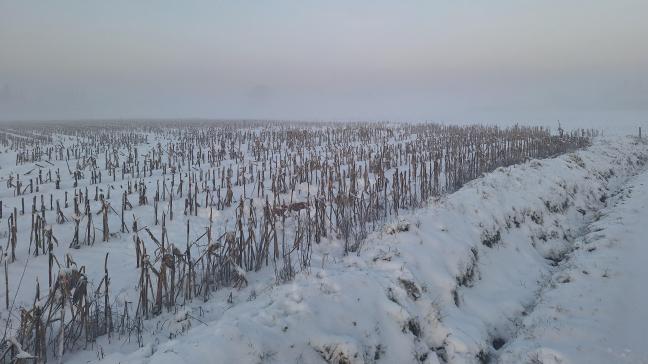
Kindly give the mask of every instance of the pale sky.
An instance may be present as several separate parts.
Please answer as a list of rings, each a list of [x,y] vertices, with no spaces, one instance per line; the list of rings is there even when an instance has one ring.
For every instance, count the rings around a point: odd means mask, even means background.
[[[376,1],[330,0],[326,1],[294,0],[172,1],[154,0],[66,1],[0,0],[0,120],[102,119],[109,118],[245,118],[321,120],[394,120],[464,122],[470,121],[573,122],[609,125],[613,122],[648,123],[648,0],[428,0]]]

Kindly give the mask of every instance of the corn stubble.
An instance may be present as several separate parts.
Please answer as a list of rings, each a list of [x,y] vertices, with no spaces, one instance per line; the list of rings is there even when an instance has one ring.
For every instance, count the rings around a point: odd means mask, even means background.
[[[41,124],[17,126],[0,130],[0,147],[16,152],[16,165],[34,166],[27,174],[10,174],[5,187],[15,195],[7,221],[7,242],[2,253],[5,276],[6,310],[17,314],[6,323],[0,354],[0,362],[61,360],[66,352],[81,348],[92,348],[99,336],[127,338],[143,345],[143,321],[165,312],[171,312],[193,300],[209,300],[214,292],[223,288],[239,288],[248,285],[248,273],[272,269],[278,283],[290,281],[298,272],[309,269],[314,246],[333,240],[343,242],[344,254],[359,254],[368,234],[403,210],[424,206],[430,199],[455,191],[465,183],[499,167],[568,152],[588,145],[596,131],[584,130],[552,136],[547,129],[535,127],[500,128],[480,126],[445,126],[433,124],[333,123],[302,123],[240,122],[196,123],[147,122],[103,125]],[[106,244],[125,235],[132,237],[139,292],[137,302],[115,302],[110,297],[109,253],[103,258],[103,279],[95,286],[88,281],[86,270],[100,267],[76,262],[70,254],[56,257],[54,245],[65,244],[76,249],[91,249],[94,244]],[[10,296],[31,283],[21,281],[21,287],[9,287],[7,265],[17,264],[16,247],[28,243],[28,256],[48,255],[48,286],[42,293],[39,281],[33,282],[35,294],[32,306],[13,307]],[[167,225],[178,219],[178,212],[184,216],[185,239],[169,238]],[[70,243],[57,240],[51,224],[68,225],[72,232]],[[19,228],[30,226],[29,241],[19,241]],[[31,202],[31,214],[25,212],[25,199]],[[193,218],[208,215],[208,224]],[[233,223],[213,215],[233,217]],[[140,223],[151,220],[151,226]]]

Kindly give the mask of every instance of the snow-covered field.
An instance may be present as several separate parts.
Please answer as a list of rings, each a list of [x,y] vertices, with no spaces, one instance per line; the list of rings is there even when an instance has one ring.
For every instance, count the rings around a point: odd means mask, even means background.
[[[372,234],[363,252],[345,257],[330,255],[288,284],[276,286],[259,282],[234,294],[233,303],[217,302],[202,306],[202,310],[216,311],[208,322],[192,321],[193,329],[172,340],[152,343],[132,353],[120,350],[117,344],[101,362],[186,363],[209,362],[276,363],[301,362],[363,363],[380,362],[470,363],[501,359],[505,362],[566,363],[642,362],[648,358],[642,333],[646,322],[646,296],[641,287],[646,276],[641,262],[648,248],[640,238],[640,225],[646,218],[648,176],[643,168],[648,156],[648,145],[627,139],[599,140],[590,149],[549,160],[539,160],[499,170],[473,182],[448,197],[431,203],[429,207],[401,217],[401,221],[387,226],[383,232]],[[82,352],[70,360],[83,362],[93,356]]]
[[[310,264],[288,281],[278,283],[272,268],[249,272],[238,271],[247,284],[236,287],[224,287],[204,297],[196,297],[141,322],[140,328],[122,327],[79,350],[65,351],[64,362],[137,363],[468,363],[489,362],[572,363],[646,362],[648,357],[641,332],[648,323],[648,297],[642,289],[648,272],[642,262],[648,250],[641,238],[641,224],[646,221],[648,144],[633,137],[597,138],[590,148],[548,159],[532,160],[509,167],[501,167],[470,182],[454,193],[432,198],[427,206],[403,211],[381,221],[354,252],[346,254],[343,240],[333,236],[313,247]],[[58,257],[67,255],[87,267],[86,274],[93,290],[100,288],[107,253],[112,308],[138,305],[140,271],[134,268],[137,258],[131,234],[120,232],[118,211],[111,215],[112,233],[108,242],[101,242],[100,232],[92,246],[69,247],[72,225],[51,225],[60,242],[55,249]],[[4,302],[8,297],[12,308],[33,305],[37,278],[43,293],[48,289],[48,255],[29,255],[26,243],[17,248],[17,260],[8,265],[9,298],[3,288],[0,294],[2,324],[10,317],[14,330],[21,314],[5,310]],[[234,226],[233,215],[202,208],[195,215],[168,221],[168,241],[184,246],[186,219],[191,221],[191,240],[198,239],[213,219],[216,238]],[[10,167],[11,158],[4,158],[1,178],[6,181],[12,173],[26,174],[31,166]],[[19,226],[19,241],[31,241],[29,226]],[[151,216],[139,219],[139,229],[155,225]],[[127,214],[135,216],[152,209],[135,205]],[[8,189],[2,199],[16,207],[17,200]],[[8,239],[6,220],[10,212],[5,211],[1,233]],[[48,184],[40,192],[55,192],[62,201],[63,195]],[[105,194],[109,181],[97,186]],[[96,214],[95,225],[100,225],[101,215]],[[297,196],[305,196],[306,185]],[[150,252],[156,247],[147,241]]]

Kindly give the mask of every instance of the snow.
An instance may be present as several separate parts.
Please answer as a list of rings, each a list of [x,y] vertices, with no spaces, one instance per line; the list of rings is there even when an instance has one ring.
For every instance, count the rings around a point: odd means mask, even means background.
[[[14,356],[18,359],[32,359],[36,357],[30,354],[31,353],[25,352],[22,348],[22,347],[15,337],[9,337],[8,340],[9,342],[17,352],[18,353]]]
[[[648,322],[648,304],[643,281],[648,275],[648,267],[641,264],[648,250],[641,238],[641,224],[646,222],[648,145],[631,138],[600,138],[590,148],[553,159],[537,160],[496,170],[421,209],[404,212],[370,235],[357,253],[345,255],[342,242],[331,238],[314,247],[311,266],[286,283],[277,284],[271,268],[249,273],[236,266],[237,273],[249,283],[241,289],[222,288],[205,301],[200,298],[144,322],[143,346],[126,334],[100,338],[96,346],[66,354],[64,362],[137,363],[417,363],[472,363],[490,360],[515,363],[537,358],[543,362],[646,362],[648,358],[641,330]],[[91,247],[68,249],[69,226],[51,225],[62,246],[56,248],[57,253],[71,253],[76,261],[86,265],[90,289],[96,289],[104,274],[104,259],[107,252],[112,306],[121,308],[125,302],[137,303],[137,275],[132,235],[117,233],[106,243],[98,241]],[[18,252],[18,261],[10,265],[11,289],[16,288],[23,269],[28,264],[24,282],[47,282],[47,256],[29,257],[24,246]],[[181,216],[169,225],[169,242],[185,242],[185,221]],[[203,212],[192,218],[192,241],[209,219]],[[32,304],[34,295],[32,288],[18,292],[17,304]],[[217,236],[227,230],[228,216],[218,216]],[[22,226],[21,240],[28,240],[29,230]],[[140,228],[151,223],[141,220]],[[2,289],[0,301],[6,300]]]
[[[576,248],[569,260],[562,265],[542,294],[542,300],[524,321],[518,337],[506,347],[501,358],[502,363],[519,363],[534,357],[544,364],[557,363],[648,363],[648,349],[646,338],[648,319],[648,293],[646,289],[648,246],[644,229],[648,224],[648,172],[644,172],[624,185],[612,199],[611,204],[600,212],[599,219],[588,226],[588,233],[577,243]]]
[[[572,254],[573,247],[592,237],[592,226],[606,225],[605,218],[595,222],[606,203],[602,197],[625,188],[627,179],[642,169],[648,150],[645,145],[633,145],[632,140],[600,140],[588,150],[550,160],[535,161],[499,170],[469,184],[459,191],[420,210],[399,217],[382,231],[372,234],[358,255],[343,256],[334,250],[316,251],[313,260],[319,262],[287,284],[275,285],[256,275],[249,287],[233,292],[233,304],[224,304],[224,297],[217,297],[202,305],[203,309],[213,311],[206,325],[193,325],[189,332],[157,345],[148,345],[131,353],[115,350],[100,361],[105,363],[130,362],[180,363],[213,362],[256,363],[260,362],[303,363],[439,362],[470,363],[500,356],[490,343],[497,337],[505,342],[500,359],[515,363],[526,358],[528,349],[536,350],[543,360],[555,354],[556,358],[569,358],[562,347],[556,344],[565,341],[563,333],[546,331],[555,326],[537,326],[532,322],[546,322],[545,316],[556,311],[545,285],[556,281],[565,263],[553,263],[565,254]],[[641,321],[633,311],[610,304],[597,310],[609,310],[612,320],[601,323],[599,328],[603,333],[612,328],[616,310],[624,311],[639,330]],[[624,273],[615,265],[600,260],[590,269],[592,278],[604,270],[615,277]],[[629,360],[642,358],[640,353],[624,351],[637,349],[619,336],[617,340],[627,342],[626,346],[611,343],[600,348],[620,348]],[[623,286],[606,283],[618,292],[602,291],[599,297],[623,297]],[[562,308],[568,302],[579,305],[571,296],[578,291],[565,288],[569,292],[559,293]],[[582,330],[588,333],[592,311],[581,317]],[[561,327],[572,327],[579,317],[566,317]],[[89,356],[71,354],[70,361],[81,361]],[[642,340],[638,332],[627,332],[635,342]],[[592,354],[588,362],[606,362]],[[623,330],[627,324],[617,321],[616,330]],[[572,359],[579,363],[583,357],[576,352]],[[588,351],[590,343],[581,343],[583,350]],[[603,252],[601,259],[615,259]],[[573,328],[569,336],[579,337]]]

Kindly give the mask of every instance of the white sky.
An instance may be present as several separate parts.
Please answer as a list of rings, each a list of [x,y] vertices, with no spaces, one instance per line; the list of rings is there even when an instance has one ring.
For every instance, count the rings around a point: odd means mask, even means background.
[[[174,1],[152,0],[70,1],[0,0],[0,119],[167,118],[181,117],[334,120],[397,120],[537,122],[555,124],[555,120],[581,125],[648,124],[648,0],[491,0],[320,1],[302,0]]]

